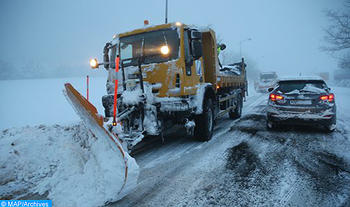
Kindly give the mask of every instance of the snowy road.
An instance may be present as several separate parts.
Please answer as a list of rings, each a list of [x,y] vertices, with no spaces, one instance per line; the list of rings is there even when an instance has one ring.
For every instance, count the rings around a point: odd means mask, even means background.
[[[140,174],[137,188],[131,193],[118,202],[110,203],[105,206],[255,206],[350,206],[350,105],[350,88],[334,88],[338,111],[337,130],[333,133],[329,134],[308,128],[285,128],[279,131],[267,131],[265,127],[265,107],[268,95],[251,93],[244,105],[242,118],[233,121],[226,117],[222,118],[217,121],[213,138],[208,142],[200,142],[178,133],[184,130],[176,127],[167,137],[164,144],[157,140],[134,155],[140,167]],[[71,194],[70,199],[76,201],[86,198],[103,203],[114,198],[114,194],[110,195],[116,184],[106,176],[106,170],[99,165],[90,149],[93,139],[75,116],[65,117],[74,112],[61,94],[61,80],[56,80],[57,91],[51,98],[56,97],[59,108],[55,109],[50,116],[56,117],[61,125],[50,126],[51,122],[46,121],[47,117],[23,114],[23,123],[14,124],[17,117],[26,111],[16,109],[17,105],[5,112],[7,102],[3,103],[0,128],[4,128],[0,135],[0,199],[26,199],[31,198],[67,200],[69,196],[54,196],[53,192],[59,189],[44,185],[48,181],[53,184],[60,183],[70,177],[90,172],[89,181],[108,180],[102,184],[95,186],[94,182],[84,182],[100,188],[88,188],[95,196],[89,196],[86,189],[81,191],[81,196],[73,197],[74,187],[62,188],[60,192]],[[39,90],[37,99],[33,99],[34,93],[22,94],[12,98],[19,104],[25,99],[31,100],[27,104],[36,105],[37,110],[49,114],[49,104],[43,100],[47,89],[39,84],[47,84],[47,81],[34,81],[38,84],[29,92]],[[104,90],[93,91],[92,101],[97,105]],[[46,122],[46,125],[20,127],[24,122],[33,125]],[[41,186],[44,190],[42,195],[36,194]],[[4,93],[8,83],[3,82]],[[16,126],[20,128],[4,129],[10,126]],[[81,83],[80,90],[85,91]],[[14,86],[18,83],[8,82]],[[42,153],[38,154],[39,148]]]
[[[143,152],[138,153],[135,157],[141,169],[138,186],[133,192],[118,202],[109,204],[107,206],[246,206],[350,206],[350,152],[349,129],[347,125],[350,121],[349,112],[350,89],[336,88],[335,92],[338,98],[338,126],[336,132],[329,134],[308,128],[290,128],[272,132],[265,130],[265,113],[266,95],[254,94],[245,102],[243,115],[241,119],[233,121],[227,118],[223,118],[217,121],[213,139],[203,143],[178,134],[169,136],[166,140],[165,144],[155,143]]]

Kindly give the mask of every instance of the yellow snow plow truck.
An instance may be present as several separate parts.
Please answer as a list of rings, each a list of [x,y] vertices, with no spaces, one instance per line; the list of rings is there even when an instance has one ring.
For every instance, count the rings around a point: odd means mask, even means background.
[[[173,23],[154,26],[149,26],[114,36],[112,41],[106,43],[103,52],[103,60],[100,64],[95,58],[90,61],[91,68],[97,68],[103,65],[108,72],[107,89],[107,95],[103,96],[102,100],[105,111],[104,124],[104,128],[111,133],[117,135],[123,146],[130,150],[138,143],[149,136],[162,136],[164,131],[174,125],[183,125],[187,133],[203,141],[210,140],[213,134],[214,120],[223,115],[228,114],[230,118],[234,119],[241,116],[243,100],[247,92],[246,66],[243,59],[237,63],[221,66],[218,57],[218,47],[224,48],[217,44],[214,30],[207,28],[199,28],[177,22]],[[113,121],[113,116],[117,119]]]

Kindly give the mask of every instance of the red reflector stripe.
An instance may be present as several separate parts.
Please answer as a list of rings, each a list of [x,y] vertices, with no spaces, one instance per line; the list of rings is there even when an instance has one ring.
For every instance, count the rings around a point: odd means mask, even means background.
[[[117,103],[118,83],[118,79],[115,79],[115,83],[114,98],[113,114],[113,126],[116,126],[116,113]],[[119,70],[119,60],[120,62],[119,54],[115,60],[115,64],[116,66],[115,71],[118,72]]]

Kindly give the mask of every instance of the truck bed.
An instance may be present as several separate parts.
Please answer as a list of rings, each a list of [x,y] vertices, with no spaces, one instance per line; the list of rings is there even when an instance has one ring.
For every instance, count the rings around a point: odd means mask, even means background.
[[[238,67],[234,66],[223,66],[223,67],[217,74],[217,85],[220,87],[231,87],[238,88],[244,86],[246,83],[246,79],[245,75],[246,75],[245,69],[243,69],[243,70]]]

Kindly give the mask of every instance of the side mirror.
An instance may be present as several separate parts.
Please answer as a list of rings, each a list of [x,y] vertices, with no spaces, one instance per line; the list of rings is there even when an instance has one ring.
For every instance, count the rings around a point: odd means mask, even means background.
[[[274,89],[275,88],[268,88],[268,92],[272,92]]]
[[[220,46],[219,46],[221,50],[223,50],[227,47],[226,46],[225,44],[220,44]]]
[[[108,52],[109,54],[109,48],[110,50],[111,43],[106,43],[106,45],[104,47],[103,52],[103,56],[104,68],[107,69],[109,68],[109,56]]]
[[[191,48],[192,54],[195,60],[196,60],[202,56],[202,44],[200,40],[197,40],[195,39],[191,41]]]
[[[104,68],[107,69],[109,68],[109,58],[108,53],[103,55]]]
[[[194,30],[192,31],[191,32],[191,37],[192,41],[193,39],[197,40],[201,40],[202,38],[202,33]]]

